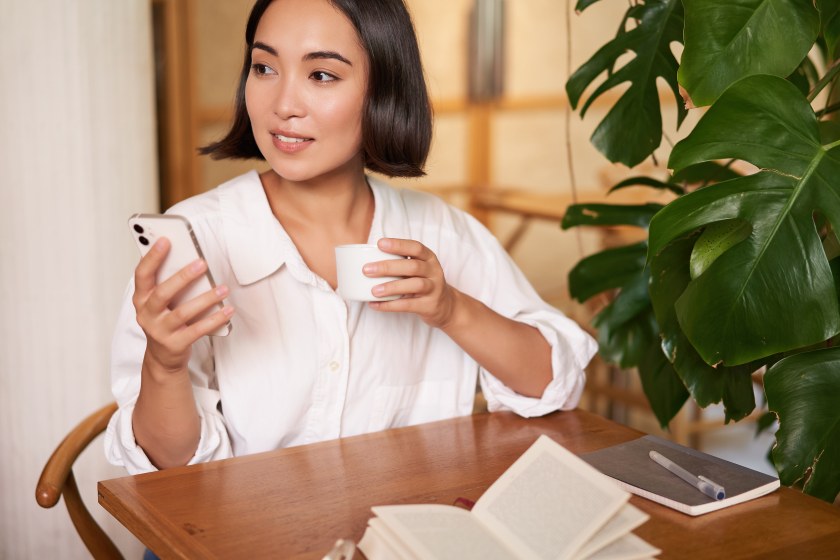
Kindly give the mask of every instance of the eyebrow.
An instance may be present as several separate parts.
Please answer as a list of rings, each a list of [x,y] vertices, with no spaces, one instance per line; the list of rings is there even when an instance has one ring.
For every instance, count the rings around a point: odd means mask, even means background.
[[[347,59],[338,53],[333,51],[315,51],[308,54],[304,56],[303,60],[307,61],[311,60],[324,59],[332,59],[337,60],[346,64],[352,67],[352,63]]]
[[[346,64],[352,67],[352,63],[342,55],[334,51],[315,51],[306,54],[302,59],[305,61],[324,59],[332,59],[337,60]],[[274,56],[278,56],[277,50],[267,44],[257,41],[252,46],[251,50],[259,49],[265,51]]]

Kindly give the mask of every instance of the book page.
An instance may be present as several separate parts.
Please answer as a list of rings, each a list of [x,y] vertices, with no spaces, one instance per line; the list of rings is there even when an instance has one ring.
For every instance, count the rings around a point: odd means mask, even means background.
[[[528,551],[523,557],[538,559],[569,559],[612,517],[629,498],[629,494],[576,456],[543,434],[489,489],[476,504],[472,511],[490,530],[514,549]]]
[[[436,560],[442,558],[456,558],[466,560],[516,560],[518,557],[512,553],[468,511],[457,507],[440,505],[397,505],[393,506],[378,506],[371,509],[395,536],[405,542],[406,547],[414,551],[421,560]]]
[[[619,539],[639,526],[649,519],[649,515],[643,512],[631,504],[625,503],[617,514],[610,519],[575,555],[575,560],[583,560],[602,548]]]
[[[661,550],[651,545],[634,534],[628,533],[619,539],[600,549],[592,555],[587,557],[587,560],[638,560],[650,558],[659,554]]]
[[[417,560],[416,556],[402,546],[399,542],[392,539],[381,527],[374,524],[373,521],[377,521],[375,518],[370,520],[369,524],[358,544],[358,548],[365,556],[369,560]]]

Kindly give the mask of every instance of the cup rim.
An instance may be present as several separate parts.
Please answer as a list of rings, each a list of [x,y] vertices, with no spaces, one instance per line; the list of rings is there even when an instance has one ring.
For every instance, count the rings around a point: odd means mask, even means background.
[[[342,245],[336,246],[336,249],[375,249],[379,249],[376,244],[346,244]]]

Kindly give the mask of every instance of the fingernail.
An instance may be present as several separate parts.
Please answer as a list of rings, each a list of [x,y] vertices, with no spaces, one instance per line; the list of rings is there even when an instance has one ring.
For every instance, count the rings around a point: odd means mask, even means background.
[[[222,312],[227,316],[231,316],[234,312],[234,308],[230,306],[227,306],[223,307]]]
[[[191,271],[195,272],[199,272],[203,270],[205,266],[204,260],[198,259],[191,264]]]
[[[224,297],[228,292],[229,291],[228,287],[223,285],[224,286],[218,286],[215,291],[216,295],[220,297]]]
[[[379,247],[383,249],[387,249],[391,247],[392,243],[390,239],[386,238],[381,238],[378,243]]]
[[[383,285],[377,285],[372,288],[372,291],[374,295],[381,295],[385,290],[385,286]]]
[[[370,263],[363,265],[363,273],[366,274],[371,274],[375,273],[377,269],[377,265]]]

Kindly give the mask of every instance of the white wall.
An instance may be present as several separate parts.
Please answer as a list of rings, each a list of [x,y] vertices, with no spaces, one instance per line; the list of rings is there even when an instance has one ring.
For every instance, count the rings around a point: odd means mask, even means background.
[[[157,175],[154,136],[154,109],[149,0],[0,0],[0,291],[0,558],[89,558],[75,532],[62,503],[50,511],[37,507],[33,492],[43,464],[69,427],[110,399],[107,368],[109,340],[124,286],[137,257],[125,224],[130,212],[156,210]],[[139,558],[143,548],[96,503],[96,480],[123,475],[123,471],[106,466],[99,438],[80,460],[77,477],[84,499],[129,557]]]

